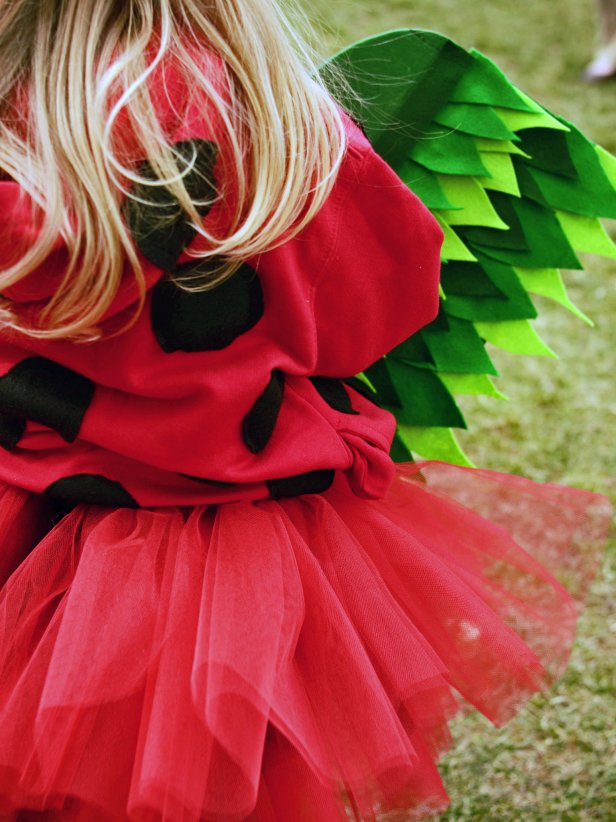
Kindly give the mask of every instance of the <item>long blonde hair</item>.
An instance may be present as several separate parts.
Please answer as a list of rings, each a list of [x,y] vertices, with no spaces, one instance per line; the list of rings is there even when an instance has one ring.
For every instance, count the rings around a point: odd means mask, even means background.
[[[203,237],[195,256],[212,259],[208,281],[179,283],[188,290],[207,289],[234,273],[241,260],[260,253],[300,231],[321,207],[333,184],[345,150],[344,126],[339,112],[317,74],[311,53],[277,0],[0,0],[0,168],[23,188],[39,217],[40,235],[19,260],[0,271],[0,295],[45,262],[61,235],[70,259],[63,280],[35,323],[24,325],[9,298],[0,301],[0,323],[34,337],[94,340],[100,336],[100,321],[116,296],[128,260],[141,298],[130,326],[143,306],[146,289],[143,269],[124,216],[123,201],[127,196],[137,208],[145,186],[164,187],[179,203],[195,232]],[[224,236],[214,236],[204,228],[203,207],[213,203],[195,202],[184,182],[192,163],[173,147],[158,120],[147,80],[169,57],[183,69],[187,87],[204,96],[231,154],[235,203]],[[118,117],[128,115],[150,174],[138,164],[124,163],[111,138]],[[225,91],[221,90],[220,78],[209,77],[197,55],[205,49],[220,63]],[[24,107],[16,110],[16,92],[23,93]]]

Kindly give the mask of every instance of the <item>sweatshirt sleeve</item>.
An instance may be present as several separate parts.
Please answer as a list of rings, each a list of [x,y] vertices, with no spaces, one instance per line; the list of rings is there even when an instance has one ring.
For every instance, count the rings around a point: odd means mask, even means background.
[[[325,376],[346,377],[360,372],[434,318],[438,311],[438,287],[442,230],[430,212],[375,152],[358,128],[350,123],[348,154],[332,194],[334,201],[328,210],[335,222],[334,237],[328,257],[315,282],[314,300],[317,352],[316,373]]]

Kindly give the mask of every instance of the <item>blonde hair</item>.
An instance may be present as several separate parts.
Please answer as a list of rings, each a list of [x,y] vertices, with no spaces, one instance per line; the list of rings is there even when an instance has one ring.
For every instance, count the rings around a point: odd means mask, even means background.
[[[195,232],[203,238],[193,256],[210,260],[208,280],[178,282],[185,290],[204,290],[230,276],[245,258],[257,255],[300,231],[316,214],[331,190],[346,148],[342,117],[318,75],[310,50],[275,0],[0,0],[0,168],[22,187],[33,203],[33,220],[38,216],[41,234],[21,258],[0,272],[0,294],[43,264],[61,236],[67,248],[69,262],[63,279],[34,324],[25,325],[6,296],[0,304],[0,324],[39,338],[97,339],[101,334],[99,324],[118,292],[128,260],[141,296],[131,324],[143,308],[146,290],[143,268],[123,214],[123,200],[128,196],[132,209],[144,206],[143,191],[162,186],[176,199]],[[148,78],[170,58],[177,63],[194,94],[205,96],[212,121],[221,127],[233,168],[225,168],[235,195],[228,224],[220,237],[206,230],[201,214],[214,202],[197,201],[184,181],[196,160],[175,149],[160,124],[148,88]],[[139,161],[147,159],[150,171],[123,159],[111,136],[119,116],[129,116],[141,153]],[[198,54],[213,54],[223,77],[211,77]]]

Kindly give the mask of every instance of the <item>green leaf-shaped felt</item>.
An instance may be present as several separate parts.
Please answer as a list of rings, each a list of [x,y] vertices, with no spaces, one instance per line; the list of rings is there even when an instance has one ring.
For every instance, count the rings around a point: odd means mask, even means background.
[[[454,261],[477,261],[474,255],[455,232],[436,211],[435,215],[444,232],[444,240],[441,253],[443,260]]]
[[[526,162],[528,173],[547,204],[553,209],[562,210],[593,217],[605,217],[616,218],[616,192],[606,173],[595,148],[575,127],[571,126],[565,136],[569,153],[576,170],[578,179],[572,180],[560,174],[554,174],[531,166]]]
[[[449,201],[440,185],[436,174],[409,159],[404,159],[397,168],[399,176],[430,210],[435,210],[439,211],[457,209],[462,209],[463,206],[455,206]]]
[[[568,212],[557,211],[556,216],[570,244],[576,251],[594,254],[616,260],[616,246],[598,219]]]
[[[461,448],[450,428],[428,427],[412,427],[401,424],[398,429],[399,437],[408,449],[418,454],[434,460],[438,460],[464,466],[474,467],[474,465]]]
[[[431,171],[447,174],[473,176],[487,176],[488,172],[481,160],[480,154],[476,146],[474,138],[461,132],[448,130],[440,126],[435,125],[427,127],[421,138],[415,142],[408,156],[413,160]]]
[[[556,359],[556,354],[546,345],[528,321],[524,320],[502,322],[475,322],[475,327],[483,339],[497,347],[514,354],[551,357]]]
[[[589,320],[569,299],[558,268],[582,268],[576,252],[590,252],[616,259],[616,247],[596,218],[616,216],[616,159],[583,136],[576,127],[551,113],[515,87],[488,58],[476,51],[468,52],[435,32],[400,30],[368,39],[345,50],[332,61],[343,72],[351,92],[341,100],[362,124],[377,151],[430,208],[444,230],[441,310],[437,319],[368,368],[361,377],[370,396],[396,415],[399,429],[391,451],[394,459],[407,460],[414,454],[470,465],[450,428],[466,426],[454,396],[473,393],[504,399],[490,378],[496,373],[485,342],[516,354],[555,356],[528,321],[538,315],[529,293],[556,301],[585,321]]]
[[[432,370],[436,370],[436,365],[428,347],[425,342],[423,337],[423,333],[420,331],[393,349],[387,357],[396,359],[409,364]]]
[[[553,211],[525,198],[509,198],[508,206],[515,212],[518,224],[522,227],[528,250],[501,249],[495,246],[480,246],[469,241],[469,248],[474,254],[483,251],[486,255],[514,266],[533,267],[552,267],[574,269],[583,268]],[[499,212],[499,204],[495,202],[495,207]]]
[[[496,388],[490,376],[481,374],[458,374],[440,373],[439,377],[452,395],[481,395],[490,397],[501,400],[507,400],[506,396]]]
[[[515,320],[533,319],[537,317],[537,311],[515,271],[512,267],[486,257],[481,257],[478,263],[487,276],[494,284],[500,293],[492,296],[467,296],[448,294],[446,300],[447,314],[471,321],[500,322]]]
[[[516,273],[524,287],[531,293],[551,299],[564,307],[588,325],[593,326],[592,321],[573,303],[568,294],[559,269],[516,269]]]
[[[524,152],[518,146],[518,145],[510,141],[499,141],[484,139],[476,139],[476,147],[481,153],[486,152],[493,152],[519,156],[526,156]]]
[[[567,132],[544,128],[528,128],[518,132],[520,140],[519,146],[528,155],[527,164],[550,173],[577,180],[579,176],[570,154]]]
[[[525,129],[541,128],[557,130],[562,132],[567,131],[567,126],[560,122],[545,111],[541,110],[536,110],[531,112],[511,111],[505,108],[495,108],[496,113],[510,130],[514,132],[519,132]]]
[[[496,375],[497,371],[486,352],[484,343],[475,328],[472,322],[460,319],[451,315],[448,319],[448,328],[440,329],[433,323],[422,330],[422,337],[436,366],[437,371],[464,374],[489,374]]]
[[[449,301],[452,296],[475,297],[495,297],[501,299],[506,299],[506,295],[487,274],[479,263],[452,262],[443,264],[441,271],[441,283]]]
[[[616,158],[600,146],[595,146],[596,153],[602,168],[612,187],[616,189]]]
[[[495,152],[481,151],[480,156],[483,164],[486,168],[490,176],[477,178],[477,181],[481,184],[484,189],[503,193],[518,197],[521,196],[514,166],[509,155],[502,152]]]
[[[508,226],[508,231],[496,230],[487,225],[467,229],[463,232],[463,236],[466,241],[477,246],[487,246],[491,248],[497,248],[528,252],[531,248],[524,232],[523,223],[513,205],[513,198],[498,192],[492,192],[489,196],[493,206],[496,210],[504,224]]]
[[[474,178],[463,176],[438,174],[438,182],[448,201],[457,204],[458,208],[455,212],[443,215],[448,224],[452,226],[460,225],[465,226],[487,226],[493,229],[507,232],[508,226],[499,216],[484,189]]]
[[[533,110],[498,67],[482,54],[474,49],[469,52],[473,62],[463,75],[450,97],[450,102],[459,103],[472,103],[507,108],[524,112]]]
[[[442,108],[435,117],[435,123],[476,136],[496,140],[517,140],[515,133],[508,128],[503,121],[491,107],[476,104],[450,103]]]
[[[385,358],[389,376],[401,401],[401,407],[392,408],[399,422],[412,426],[427,426],[435,424],[440,427],[454,427],[465,428],[466,424],[459,408],[450,394],[434,372],[412,366],[392,358]]]

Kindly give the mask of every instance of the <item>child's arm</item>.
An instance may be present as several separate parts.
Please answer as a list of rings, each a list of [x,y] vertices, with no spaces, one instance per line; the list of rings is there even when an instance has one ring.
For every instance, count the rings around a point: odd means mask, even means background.
[[[421,202],[374,151],[356,127],[350,126],[349,154],[326,209],[333,213],[336,222],[334,239],[327,259],[315,282],[314,303],[317,349],[316,374],[343,377],[360,372],[435,317],[438,311],[438,286],[442,232],[436,221]]]

